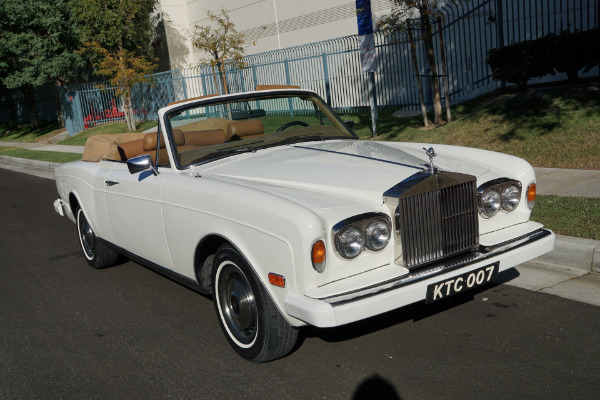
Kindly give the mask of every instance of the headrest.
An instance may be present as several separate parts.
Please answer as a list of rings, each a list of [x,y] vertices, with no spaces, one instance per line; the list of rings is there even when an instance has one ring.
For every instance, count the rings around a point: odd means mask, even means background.
[[[143,147],[144,151],[151,151],[156,150],[157,146],[157,132],[150,132],[146,133],[143,139]],[[185,140],[184,136],[181,129],[173,129],[173,134],[175,145],[179,146],[184,144]],[[160,148],[166,148],[164,138],[161,134],[160,139]]]
[[[185,138],[182,130],[180,129],[175,128],[173,129],[172,130],[174,143],[176,146],[180,146],[185,144]]]
[[[235,135],[242,137],[252,135],[264,134],[264,126],[260,120],[246,120],[244,121],[231,122],[228,126],[228,130],[227,135],[230,138]]]
[[[225,132],[221,129],[212,129],[214,130],[193,131],[184,133],[185,139],[185,143],[188,145],[205,146],[217,144],[222,143],[226,141],[226,136]]]
[[[157,139],[158,135],[157,132],[148,132],[150,133],[146,133],[143,139],[143,147],[144,151],[149,151],[156,150],[157,146]],[[165,146],[164,138],[163,138],[161,134],[160,141],[160,148],[164,148]]]

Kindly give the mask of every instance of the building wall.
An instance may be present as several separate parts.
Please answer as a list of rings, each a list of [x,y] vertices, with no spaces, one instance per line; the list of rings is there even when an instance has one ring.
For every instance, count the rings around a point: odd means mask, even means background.
[[[196,65],[205,56],[193,47],[191,40],[194,26],[211,24],[206,15],[207,10],[215,11],[224,8],[229,10],[230,19],[235,24],[238,31],[245,33],[248,46],[245,54],[253,54],[315,42],[338,37],[357,34],[355,0],[199,0],[160,0],[158,15],[164,26],[164,35],[167,43],[168,63],[171,69],[179,69]],[[372,10],[375,18],[391,11],[390,0],[372,0]]]

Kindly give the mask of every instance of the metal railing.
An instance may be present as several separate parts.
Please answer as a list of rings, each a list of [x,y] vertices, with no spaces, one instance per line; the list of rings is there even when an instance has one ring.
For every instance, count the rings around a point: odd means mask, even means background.
[[[496,89],[501,84],[491,79],[491,73],[485,61],[488,50],[513,43],[536,38],[563,30],[588,30],[599,26],[599,0],[472,0],[467,2],[449,2],[443,10],[445,16],[442,27],[447,62],[451,103],[463,101]],[[358,36],[347,36],[289,48],[246,56],[244,69],[226,68],[226,78],[229,92],[251,91],[257,84],[291,84],[316,91],[332,106],[342,113],[354,113],[369,106],[367,74],[361,72]],[[376,42],[377,69],[375,74],[377,106],[381,109],[389,108],[417,111],[420,107],[415,74],[425,87],[426,103],[431,104],[429,71],[424,47],[421,41],[417,42],[417,55],[420,71],[413,71],[409,44],[404,37],[390,37],[378,32],[375,36]],[[220,81],[215,82],[211,68],[195,67],[155,74],[153,85],[138,85],[133,92],[133,107],[137,119],[157,119],[157,110],[170,102],[224,91]],[[61,90],[60,97],[70,135],[92,125],[123,119],[120,99],[114,97],[115,89],[103,82],[69,87]],[[439,63],[439,31],[434,31],[434,50]],[[558,74],[531,81],[532,83],[564,79]],[[598,74],[596,67],[588,75]],[[0,122],[4,117],[0,111]]]

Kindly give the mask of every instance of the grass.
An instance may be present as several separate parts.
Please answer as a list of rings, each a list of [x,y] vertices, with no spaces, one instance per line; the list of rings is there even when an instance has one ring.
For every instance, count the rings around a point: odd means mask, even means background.
[[[592,198],[569,197],[549,195],[537,196],[536,203],[532,213],[531,219],[541,223],[546,227],[558,234],[570,236],[600,240],[600,198]]]
[[[113,134],[126,132],[128,131],[126,123],[113,123],[109,124],[105,124],[90,128],[67,138],[59,143],[62,145],[85,145],[86,140],[91,136],[98,134]],[[157,121],[145,121],[137,123],[136,132],[142,132],[146,130],[157,126]]]
[[[0,147],[0,156],[6,156],[36,160],[62,163],[79,160],[81,159],[81,154],[73,153],[55,152],[23,149],[14,147]]]
[[[495,92],[452,107],[453,122],[432,130],[424,130],[421,116],[406,118],[395,118],[390,111],[381,112],[377,124],[378,138],[372,139],[370,114],[342,117],[356,121],[356,133],[364,139],[448,144],[486,149],[514,155],[525,159],[534,166],[576,169],[600,169],[600,88],[597,83],[582,87],[536,88],[525,94],[509,90]]]
[[[9,129],[7,124],[0,124],[0,141],[17,142],[28,142],[33,143],[52,136],[63,131],[63,129],[60,129],[56,121],[46,122],[48,121],[41,121],[37,129],[33,129],[30,124],[20,124],[17,129],[13,130]]]

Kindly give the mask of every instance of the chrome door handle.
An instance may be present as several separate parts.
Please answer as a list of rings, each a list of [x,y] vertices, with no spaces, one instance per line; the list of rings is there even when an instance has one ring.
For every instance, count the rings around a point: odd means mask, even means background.
[[[120,182],[107,180],[106,182],[105,180],[105,182],[108,187],[113,186],[118,184]]]

